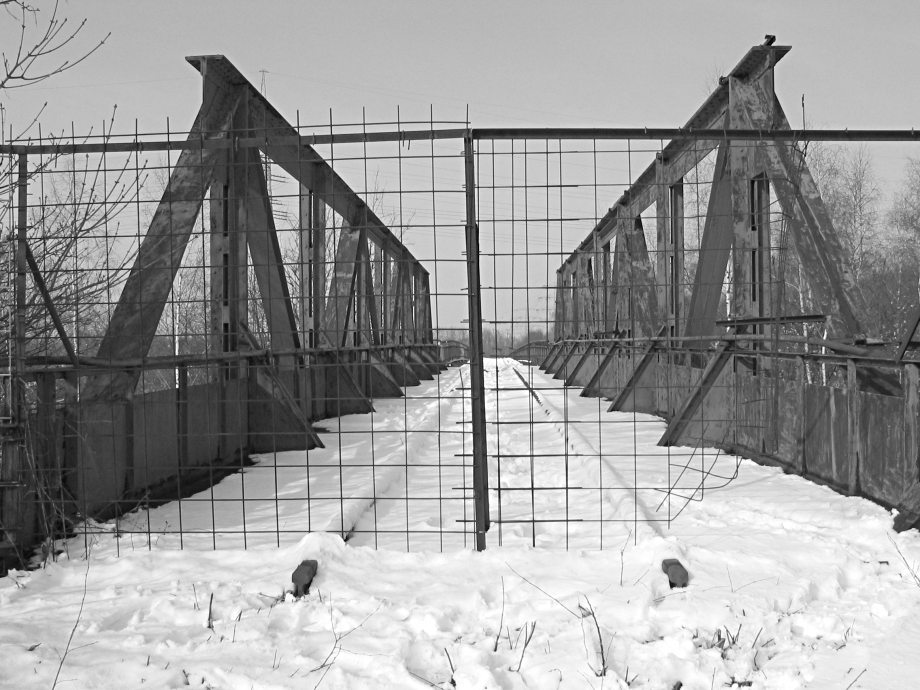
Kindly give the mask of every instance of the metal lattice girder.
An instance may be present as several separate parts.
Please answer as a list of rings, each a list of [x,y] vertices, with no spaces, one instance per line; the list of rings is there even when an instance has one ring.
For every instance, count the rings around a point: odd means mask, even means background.
[[[258,348],[259,344],[251,342],[249,334],[247,301],[249,279],[246,235],[248,228],[242,217],[243,203],[242,199],[246,185],[245,152],[231,150],[224,151],[214,170],[213,180],[210,187],[209,220],[210,323],[211,351],[223,354]],[[248,96],[244,93],[231,121],[231,131],[246,127]],[[237,364],[226,363],[223,368],[227,378],[239,378],[240,368]],[[214,90],[206,78],[204,88]]]
[[[622,307],[605,314],[606,322],[600,330],[609,332],[615,323],[622,331],[627,310],[630,331],[651,335],[662,320],[672,325],[672,334],[677,335],[682,319],[683,290],[681,280],[683,255],[682,178],[722,143],[718,140],[682,140],[671,141],[598,223],[589,235],[562,265],[562,276],[568,280],[583,273],[582,257],[597,252],[597,247],[611,242],[619,249],[621,258],[613,257],[615,274],[619,266],[621,277],[627,264],[622,258],[623,234],[630,231],[623,224],[623,218],[637,218],[653,203],[657,202],[657,233],[658,239],[657,272],[647,260],[649,270],[636,264],[640,250],[637,237],[632,233],[631,265],[644,279],[638,293],[634,293],[629,281],[625,291],[619,289],[614,301]],[[772,68],[789,50],[788,46],[754,46],[730,73],[731,79],[742,79],[754,82],[769,80],[772,93]],[[687,123],[686,129],[711,129],[725,126],[730,108],[730,80],[726,79]],[[556,309],[575,318],[575,328],[566,330],[564,335],[577,335],[581,314],[568,309],[571,299],[567,290],[559,290],[556,301],[564,303]],[[694,328],[699,328],[700,310],[710,306],[707,301],[696,307]],[[645,274],[654,294],[646,297]],[[630,313],[638,303],[639,314]],[[629,300],[631,306],[624,305],[624,300]],[[650,318],[646,319],[646,308]]]
[[[665,334],[666,327],[662,326],[654,337],[649,340],[639,356],[636,364],[629,378],[608,407],[608,411],[624,411],[627,401],[635,398],[640,389],[642,380],[656,355],[655,351]],[[634,405],[633,409],[637,409]]]
[[[261,150],[278,165],[317,196],[334,211],[353,226],[363,228],[367,231],[369,239],[380,246],[386,246],[398,260],[417,263],[415,258],[390,231],[360,196],[353,191],[321,156],[304,140],[299,145],[290,143],[291,137],[300,139],[298,130],[280,114],[224,56],[220,55],[187,57],[187,61],[209,78],[221,82],[226,89],[243,88],[250,96],[250,117],[253,135],[263,139]]]
[[[587,397],[603,396],[603,392],[600,386],[601,380],[609,365],[613,362],[618,350],[620,346],[619,342],[615,341],[608,346],[591,378],[584,387],[580,396]]]
[[[719,302],[722,295],[724,278],[731,253],[732,241],[731,206],[731,183],[727,144],[723,143],[719,148],[716,159],[713,180],[699,253],[699,259],[688,309],[684,335],[690,338],[715,334]],[[689,347],[705,347],[706,343],[702,340],[687,340]]]
[[[830,315],[830,330],[836,337],[861,333],[862,300],[843,250],[810,172],[793,145],[776,140],[693,141],[685,139],[672,141],[601,220],[560,269],[561,285],[576,284],[571,296],[564,286],[557,293],[557,312],[574,321],[574,328],[565,328],[556,337],[578,335],[589,313],[571,301],[588,297],[579,287],[585,280],[584,258],[596,254],[599,245],[615,241],[611,292],[615,309],[607,311],[603,332],[623,328],[625,319],[637,331],[645,325],[645,315],[634,313],[650,306],[650,301],[634,292],[645,288],[629,273],[623,254],[627,246],[622,218],[637,217],[653,202],[658,201],[658,271],[651,271],[648,284],[656,286],[657,298],[645,331],[648,335],[661,323],[669,323],[672,335],[678,335],[683,319],[679,312],[683,299],[680,277],[683,248],[681,225],[682,207],[681,178],[715,148],[719,147],[702,245],[685,326],[687,337],[716,336],[715,320],[729,256],[733,256],[733,313],[743,316],[768,316],[772,308],[769,221],[765,203],[752,185],[759,177],[772,185],[789,225],[789,233],[818,309]],[[789,129],[789,125],[773,92],[773,67],[790,48],[764,45],[752,49],[687,124],[688,129],[727,126],[734,130]],[[754,233],[750,230],[764,224],[767,229]]]
[[[614,269],[613,280],[617,287],[616,306],[616,323],[620,331],[629,331],[634,338],[654,333],[658,314],[658,304],[654,270],[649,257],[641,218],[622,216],[618,222],[618,231],[614,252]]]
[[[186,148],[180,155],[145,236],[98,351],[97,359],[115,362],[138,361],[147,355],[207,190],[211,183],[215,168],[225,151],[206,148]],[[205,99],[187,139],[191,142],[225,136],[241,98],[240,90],[205,91]],[[88,380],[83,390],[85,399],[120,398],[130,396],[139,377],[138,368],[96,375]]]
[[[354,319],[355,295],[358,270],[359,252],[362,231],[351,227],[347,223],[342,226],[335,255],[334,271],[329,286],[329,290],[325,309],[323,327],[324,333],[334,347],[343,347],[349,344],[346,339],[350,330],[349,323]]]
[[[845,252],[838,238],[816,184],[804,160],[791,145],[772,140],[758,146],[768,176],[776,188],[779,201],[790,228],[790,234],[818,309],[830,316],[830,331],[833,336],[854,335],[861,332],[860,318],[865,309]],[[762,119],[769,97],[758,84],[735,83],[734,90],[741,122],[752,123]],[[788,129],[789,125],[778,102],[774,98],[772,104],[780,127]]]
[[[658,442],[658,446],[671,446],[680,444],[681,436],[696,412],[700,409],[707,395],[724,369],[731,359],[734,341],[722,341],[716,349],[696,384],[682,402],[680,407],[670,420],[666,431]]]
[[[656,200],[657,188],[659,181],[657,161],[644,171],[596,225],[591,236],[585,239],[566,261],[570,263],[579,252],[589,249],[593,241],[592,236],[596,236],[600,244],[610,240],[616,231],[617,206],[626,207],[626,215],[638,216]],[[673,140],[662,149],[661,158],[668,163],[671,182],[681,178],[721,144],[721,139],[702,140],[686,138]],[[752,47],[737,65],[729,72],[730,76],[756,81],[769,71],[792,49],[788,46],[762,45]],[[709,97],[687,122],[683,129],[688,130],[720,129],[724,127],[726,114],[729,104],[729,92],[728,81],[724,81]]]
[[[430,297],[420,289],[413,290],[413,282],[418,281],[421,286],[427,285],[428,272],[393,234],[359,195],[353,191],[299,133],[245,78],[223,55],[188,57],[187,60],[218,88],[241,89],[246,93],[249,112],[249,129],[242,133],[258,138],[262,152],[312,193],[314,197],[339,215],[348,226],[363,233],[365,243],[375,245],[380,252],[386,273],[392,273],[390,263],[407,268],[410,274],[396,284],[395,300],[403,321],[390,323],[387,298],[362,305],[362,313],[348,311],[340,279],[337,285],[340,292],[326,300],[327,307],[334,304],[339,310],[337,314],[314,317],[314,327],[331,324],[334,330],[325,336],[326,342],[340,342],[345,320],[371,318],[384,327],[374,330],[374,337],[381,343],[405,340],[412,342],[432,342],[430,319],[424,317],[430,310]],[[366,291],[362,285],[354,298],[358,301],[365,300]],[[391,328],[397,338],[392,341],[386,336]],[[355,275],[352,279],[366,281],[363,277]],[[369,306],[374,314],[366,313]],[[357,267],[353,260],[348,262]]]
[[[360,330],[363,340],[363,344],[376,346],[381,344],[380,312],[375,291],[371,258],[366,236],[364,234],[359,245],[359,268],[361,280],[358,286],[358,292],[365,316],[363,326]]]
[[[271,339],[271,349],[281,352],[290,352],[301,347],[290,291],[284,268],[284,263],[273,216],[263,167],[255,150],[245,149],[246,170],[242,212],[247,226],[247,240],[253,268],[259,289]]]
[[[681,317],[682,289],[681,285],[684,261],[684,220],[682,175],[675,175],[662,157],[657,162],[656,236],[657,240],[655,278],[659,312],[655,315],[657,322],[668,323],[670,336],[678,335],[678,329]]]

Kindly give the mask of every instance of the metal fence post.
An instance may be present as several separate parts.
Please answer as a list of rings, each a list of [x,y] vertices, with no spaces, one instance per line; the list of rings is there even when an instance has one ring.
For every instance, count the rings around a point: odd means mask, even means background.
[[[469,132],[464,137],[466,217],[465,237],[469,323],[470,370],[471,374],[470,393],[472,412],[473,452],[473,481],[475,512],[476,548],[480,551],[486,549],[486,533],[489,528],[488,476],[484,379],[479,254],[479,230],[476,220],[475,171],[473,138]]]
[[[14,385],[18,391],[14,396],[14,407],[17,421],[21,422],[20,415],[22,411],[19,407],[22,402],[21,389],[25,352],[25,324],[27,259],[28,199],[28,155],[22,152],[18,158],[18,172],[17,189],[18,193],[17,216],[16,268],[14,325],[15,333],[15,365],[17,381]]]
[[[12,360],[10,364],[9,401],[10,428],[5,429],[0,457],[0,479],[3,483],[1,489],[5,494],[0,502],[0,521],[7,530],[7,535],[17,555],[22,558],[23,548],[30,544],[34,523],[34,505],[28,505],[30,487],[35,486],[35,478],[27,475],[26,452],[24,390],[25,327],[27,258],[26,257],[28,218],[28,154],[20,153],[18,157],[16,241],[15,246],[15,278],[13,282],[14,302],[12,317],[12,336],[14,342],[8,343],[12,350]]]

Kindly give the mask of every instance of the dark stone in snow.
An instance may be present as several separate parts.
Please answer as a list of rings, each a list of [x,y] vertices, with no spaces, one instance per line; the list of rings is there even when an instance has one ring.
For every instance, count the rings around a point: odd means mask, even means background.
[[[668,577],[671,589],[678,588],[683,588],[687,586],[689,579],[689,575],[687,569],[676,559],[672,558],[662,560],[662,570]]]
[[[304,560],[294,571],[292,575],[292,581],[294,585],[294,597],[300,597],[308,593],[310,585],[317,573],[318,563],[316,560]]]

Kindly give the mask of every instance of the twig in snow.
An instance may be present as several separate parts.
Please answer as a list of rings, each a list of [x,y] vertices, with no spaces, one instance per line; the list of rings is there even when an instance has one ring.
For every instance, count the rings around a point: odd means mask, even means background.
[[[634,682],[638,679],[639,676],[637,672],[630,680],[629,673],[629,668],[627,665],[624,676],[624,680],[627,686],[631,687]]]
[[[531,623],[525,623],[524,628],[524,641],[519,661],[516,668],[509,667],[509,671],[516,672],[520,672],[526,650],[532,639],[538,622],[534,621]]]
[[[83,591],[80,605],[77,617],[72,628],[52,684],[52,690],[57,686],[60,674],[67,657],[74,635],[80,621],[84,607],[87,594],[88,584],[88,578],[91,562],[90,553],[87,551],[86,558],[87,565],[84,575]]]
[[[855,625],[855,617],[851,623],[844,632],[843,641],[835,645],[835,650],[839,651],[847,645],[849,638],[853,633],[853,629]]]
[[[850,690],[853,686],[866,671],[868,669],[864,668],[851,683],[847,686],[846,690]]]
[[[770,577],[762,578],[751,581],[745,584],[738,587],[738,588],[732,591],[738,592],[746,587],[756,584],[760,582],[773,580],[773,576]]]
[[[194,583],[192,584],[194,597],[195,599],[194,610],[199,611],[200,609],[197,596],[197,591]]]
[[[270,604],[270,610],[276,605],[284,601],[286,592],[283,592],[279,595],[270,595],[260,592],[259,591],[258,596],[263,597],[269,600]]]
[[[588,616],[592,617],[594,622],[599,642],[599,651],[601,659],[601,668],[600,672],[592,668],[596,676],[603,678],[607,671],[606,654],[604,649],[602,636],[595,612],[587,596],[585,597],[588,607],[586,608],[579,603],[578,605],[580,613],[574,611],[564,604],[557,598],[549,593],[545,590],[526,578],[516,571],[506,561],[506,565],[519,577],[524,581],[551,599],[566,611],[580,620]]]
[[[594,671],[597,677],[604,677],[608,669],[607,662],[607,657],[601,630],[593,606],[587,596],[585,596],[587,606],[582,606],[579,602],[579,608],[583,618],[590,617],[593,621],[598,641],[598,647],[600,659],[600,668]]]
[[[581,618],[581,616],[561,602],[560,600],[519,573],[506,562],[506,564],[510,570],[525,582],[533,587],[554,601],[571,615],[576,618]]]
[[[409,674],[410,675],[420,681],[434,688],[440,688],[440,686],[425,678],[415,673],[410,670],[406,669]]]
[[[214,596],[212,591],[209,598],[207,628],[214,631],[213,622],[213,600]]]
[[[90,647],[95,645],[99,642],[96,640],[76,647],[72,647],[70,651],[74,652],[84,648]]]
[[[632,536],[632,532],[633,531],[629,530],[625,541],[622,548],[620,550],[620,572],[619,583],[621,587],[623,586],[624,568],[624,560],[625,551],[628,545],[629,541]]]
[[[504,580],[503,575],[501,579],[502,585],[502,605],[501,610],[500,621],[497,632],[495,640],[493,647],[493,652],[497,652],[501,631],[503,625],[503,621],[505,605],[505,591]]]
[[[730,631],[726,625],[726,639],[728,640],[729,644],[733,646],[737,644],[738,639],[740,635],[740,631],[743,626],[740,622],[738,628],[733,636]]]
[[[887,537],[894,547],[898,555],[902,561],[918,587],[920,587],[920,576],[917,572],[916,567],[910,564],[898,545],[890,535]]]
[[[331,599],[328,608],[330,619],[330,626],[334,641],[333,645],[326,657],[320,665],[308,671],[302,675],[307,676],[317,671],[323,670],[323,674],[317,682],[314,688],[319,687],[331,667],[334,663],[342,649],[341,641],[356,630],[362,627],[380,608],[382,604],[369,614],[358,624],[346,632],[341,634],[337,632],[335,625],[332,608]]]
[[[456,681],[454,680],[455,670],[456,670],[448,651],[444,647],[444,652],[447,657],[451,673],[450,677],[449,682],[451,686],[456,687]]]
[[[634,586],[641,582],[651,569],[650,567],[646,569],[646,570],[633,584]]]

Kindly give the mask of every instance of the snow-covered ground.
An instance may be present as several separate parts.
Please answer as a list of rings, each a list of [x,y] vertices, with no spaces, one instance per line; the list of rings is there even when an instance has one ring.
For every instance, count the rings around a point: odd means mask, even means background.
[[[719,688],[910,688],[920,673],[920,534],[892,532],[890,512],[863,499],[849,498],[780,471],[716,453],[657,448],[663,424],[651,417],[606,413],[602,401],[583,399],[537,369],[501,359],[487,363],[493,524],[485,553],[471,552],[468,370],[453,368],[399,400],[378,401],[376,413],[327,421],[324,450],[268,456],[199,497],[133,515],[71,542],[58,562],[0,579],[0,687],[118,688],[199,686],[217,688]],[[309,594],[298,601],[289,593],[291,572],[305,557],[319,561],[319,573]],[[691,575],[687,588],[671,590],[660,566],[663,558],[679,558]]]

